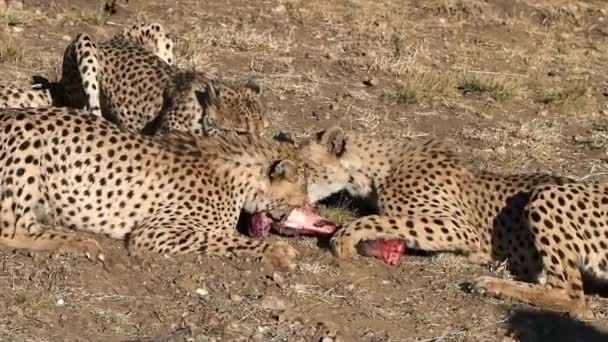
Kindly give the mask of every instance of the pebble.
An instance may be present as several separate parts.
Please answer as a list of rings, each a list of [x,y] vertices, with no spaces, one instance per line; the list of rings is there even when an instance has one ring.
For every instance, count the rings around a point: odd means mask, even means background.
[[[57,301],[57,305],[62,306],[66,303],[65,302],[63,299],[58,299]]]
[[[207,296],[209,293],[210,292],[206,289],[202,288],[197,288],[195,291],[198,295],[203,296]]]
[[[377,78],[373,77],[371,78],[364,81],[363,80],[363,84],[369,87],[373,87],[377,86],[379,82]]]
[[[329,53],[326,53],[324,57],[329,60],[336,60],[337,58],[336,54],[332,52],[327,52]]]

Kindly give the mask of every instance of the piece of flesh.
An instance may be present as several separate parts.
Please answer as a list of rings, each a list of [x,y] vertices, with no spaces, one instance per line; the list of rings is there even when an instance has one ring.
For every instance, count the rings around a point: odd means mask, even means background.
[[[371,256],[382,260],[386,263],[392,265],[398,265],[402,260],[406,252],[406,242],[400,238],[388,239],[380,238],[380,239],[360,241],[356,246],[358,253],[364,256]]]
[[[280,234],[285,236],[308,235],[328,236],[333,234],[337,229],[337,225],[322,217],[317,213],[316,209],[309,205],[298,207],[292,209],[283,221],[279,222],[275,222],[270,215],[265,212],[259,212],[252,215],[248,223],[248,234],[253,237],[262,238],[266,236],[270,233],[271,229]]]
[[[305,235],[328,236],[333,235],[337,229],[336,224],[319,215],[316,209],[309,205],[298,207],[292,209],[283,221],[272,226],[276,232],[282,235],[292,236],[295,235]]]
[[[270,234],[271,227],[274,220],[267,213],[263,212],[259,212],[252,215],[251,216],[248,223],[248,232],[250,236],[257,238],[263,238]]]

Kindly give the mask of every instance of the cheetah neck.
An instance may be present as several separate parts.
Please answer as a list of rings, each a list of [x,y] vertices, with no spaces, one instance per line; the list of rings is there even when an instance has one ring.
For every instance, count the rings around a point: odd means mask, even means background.
[[[340,158],[341,166],[349,171],[349,177],[348,182],[345,187],[348,192],[356,196],[367,196],[384,183],[394,166],[392,162],[394,156],[396,152],[403,148],[401,143],[394,141],[384,141],[373,137],[353,136],[349,136],[345,141],[344,152]]]

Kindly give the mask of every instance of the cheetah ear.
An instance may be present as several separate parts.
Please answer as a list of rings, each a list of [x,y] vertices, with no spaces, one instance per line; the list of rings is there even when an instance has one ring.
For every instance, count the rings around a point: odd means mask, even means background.
[[[284,179],[288,180],[293,182],[297,180],[297,168],[296,164],[292,161],[288,159],[283,159],[285,160],[280,160],[273,163],[270,168],[269,176],[272,181]]]
[[[256,78],[250,78],[246,83],[244,87],[246,91],[255,97],[260,96],[262,92],[262,90],[261,86]]]
[[[345,142],[345,134],[342,128],[338,126],[333,126],[325,131],[318,133],[317,139],[321,145],[326,146],[326,147],[330,153],[336,156],[340,156],[344,152]]]

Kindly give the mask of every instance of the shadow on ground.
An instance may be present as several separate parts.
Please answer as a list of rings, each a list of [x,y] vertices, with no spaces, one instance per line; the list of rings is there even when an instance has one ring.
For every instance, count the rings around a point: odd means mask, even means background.
[[[567,342],[603,342],[608,341],[608,331],[604,330],[600,330],[586,323],[575,320],[563,314],[546,311],[530,310],[515,310],[508,323],[510,332],[513,337],[522,342]]]

